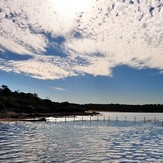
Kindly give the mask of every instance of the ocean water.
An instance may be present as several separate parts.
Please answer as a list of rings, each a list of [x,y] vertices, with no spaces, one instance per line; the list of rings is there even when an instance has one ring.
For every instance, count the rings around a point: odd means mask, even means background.
[[[75,121],[73,117],[61,118],[56,120],[55,118],[49,118],[47,122],[10,122],[0,123],[0,162],[6,163],[23,162],[37,163],[50,162],[63,162],[70,163],[83,162],[87,163],[92,162],[107,162],[105,163],[112,162],[163,162],[163,128],[162,124],[163,114],[149,114],[121,113],[104,113],[98,117],[76,117]],[[136,120],[133,120],[134,116]]]

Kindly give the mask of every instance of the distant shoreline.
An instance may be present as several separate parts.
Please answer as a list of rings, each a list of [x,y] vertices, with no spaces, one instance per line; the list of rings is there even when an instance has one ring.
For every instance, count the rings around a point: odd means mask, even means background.
[[[16,91],[11,91],[6,85],[2,85],[0,88],[0,119],[15,120],[31,118],[40,117],[46,117],[51,116],[58,117],[80,115],[95,115],[102,111],[109,112],[122,112],[153,113],[163,113],[163,104],[152,104],[140,105],[118,104],[80,104],[65,102],[60,102],[62,103],[52,101],[49,99],[43,99],[39,97],[38,97],[37,93],[27,93]]]
[[[3,117],[5,118],[0,118],[0,122],[8,122],[23,121],[31,121],[29,120],[33,121],[31,120],[35,121],[39,121],[40,119],[40,122],[42,118],[52,117],[57,118],[65,117],[78,116],[94,116],[100,114],[100,113],[93,111],[90,111],[86,112],[80,112],[82,113],[78,112],[74,113],[75,112],[69,113],[42,113],[32,114],[32,115],[30,114],[16,113],[13,115],[13,112],[12,115],[6,114],[7,115]]]

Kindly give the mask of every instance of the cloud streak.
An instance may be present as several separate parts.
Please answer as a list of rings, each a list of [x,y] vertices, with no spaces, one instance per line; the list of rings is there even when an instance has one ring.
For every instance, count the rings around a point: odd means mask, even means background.
[[[163,29],[163,0],[149,1],[127,0],[110,0],[112,1],[104,0],[82,0],[77,1],[71,0],[70,6],[67,2],[61,6],[56,0],[34,0],[20,0],[4,1],[2,0],[0,4],[0,69],[9,72],[20,73],[34,78],[43,79],[56,79],[65,78],[69,76],[75,76],[87,74],[107,76],[112,75],[112,69],[119,65],[128,65],[134,68],[142,69],[143,68],[155,68],[163,72]],[[10,58],[4,59],[5,51],[10,51],[14,54],[25,55],[30,55],[30,59],[18,60],[13,60]],[[63,56],[57,55],[61,53],[65,54]],[[82,6],[81,8],[76,5]],[[73,4],[77,6],[72,6]]]
[[[57,87],[52,87],[52,89],[60,91],[66,91],[66,89],[65,88]]]

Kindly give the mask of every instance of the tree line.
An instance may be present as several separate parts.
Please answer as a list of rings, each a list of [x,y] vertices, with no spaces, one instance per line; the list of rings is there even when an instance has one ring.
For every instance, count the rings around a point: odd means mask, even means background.
[[[89,109],[87,110],[92,110],[90,109],[97,111],[106,111],[121,112],[163,112],[163,105],[161,104],[150,104],[140,105],[136,105],[120,104],[88,104],[84,106],[86,107],[85,108]]]
[[[27,93],[16,91],[11,91],[8,86],[4,85],[3,84],[0,88],[0,112],[13,111],[11,112],[22,113],[46,113],[65,112],[84,112],[84,111],[83,107],[77,104],[66,102],[58,103],[60,102],[54,102],[49,99],[40,99],[36,93]]]
[[[49,99],[42,99],[38,97],[37,93],[26,93],[18,91],[11,91],[9,87],[3,84],[0,88],[0,113],[10,112],[21,113],[33,114],[33,113],[37,114],[44,113],[60,113],[58,114],[67,113],[73,114],[78,113],[86,113],[84,112],[89,110],[100,111],[108,111],[129,112],[163,112],[163,106],[162,104],[158,104],[136,105],[114,104],[83,104],[83,105],[66,102],[60,102],[62,103],[52,101]]]

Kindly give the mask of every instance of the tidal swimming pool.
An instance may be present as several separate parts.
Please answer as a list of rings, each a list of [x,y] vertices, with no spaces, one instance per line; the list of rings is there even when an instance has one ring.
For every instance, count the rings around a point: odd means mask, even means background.
[[[65,118],[61,118],[57,123],[54,121],[31,123],[33,122],[10,122],[0,123],[0,162],[10,163],[19,162],[65,162],[69,163],[84,162],[88,163],[91,162],[157,162],[163,162],[163,128],[160,122],[156,124],[154,121],[149,121],[145,123],[143,121],[144,114],[136,115],[137,122],[132,120],[131,115],[124,118],[124,115],[117,113],[112,113],[112,118],[103,120],[103,116],[97,120],[94,116],[90,122],[90,117],[86,117],[84,121],[79,120],[74,122],[73,119],[67,119],[65,124]],[[153,119],[158,115],[151,114],[147,116]],[[119,117],[118,122],[116,119],[117,115]],[[159,119],[163,114],[159,114]],[[133,117],[135,117],[134,113]]]

